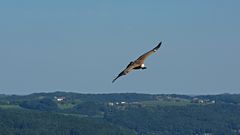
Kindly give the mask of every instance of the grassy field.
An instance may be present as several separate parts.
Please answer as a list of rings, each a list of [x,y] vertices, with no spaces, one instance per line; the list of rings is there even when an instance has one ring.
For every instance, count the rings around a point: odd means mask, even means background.
[[[5,109],[21,109],[21,107],[17,105],[0,105],[0,108]]]
[[[179,99],[177,100],[157,100],[145,101],[139,102],[143,105],[148,106],[154,106],[152,107],[157,106],[183,106],[191,104],[189,100],[183,99]]]
[[[57,106],[58,104],[58,108],[63,110],[66,109],[70,109],[74,107],[76,105],[69,103],[58,103]]]
[[[83,102],[80,100],[74,99],[76,100],[73,100],[65,102],[56,102],[58,106],[58,108],[63,110],[66,109],[70,109],[79,104]]]

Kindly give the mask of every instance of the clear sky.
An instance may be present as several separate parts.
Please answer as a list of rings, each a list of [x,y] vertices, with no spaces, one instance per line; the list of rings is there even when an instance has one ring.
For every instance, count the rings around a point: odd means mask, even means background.
[[[204,94],[235,93],[240,93],[240,0],[203,0],[199,1],[193,0],[123,0],[119,1],[115,0],[21,0],[2,0],[0,3],[0,94],[26,94],[38,92],[69,91],[83,93],[113,93],[126,92],[151,93]],[[145,64],[148,68],[147,70],[133,72],[126,76],[119,78],[113,85],[111,81],[131,61],[135,59],[140,55],[156,46],[160,41],[164,42],[158,52],[149,57]]]

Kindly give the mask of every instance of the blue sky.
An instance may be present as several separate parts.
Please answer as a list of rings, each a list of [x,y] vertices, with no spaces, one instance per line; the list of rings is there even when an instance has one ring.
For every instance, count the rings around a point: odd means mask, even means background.
[[[69,91],[83,93],[117,93],[122,92],[155,93],[200,94],[240,93],[240,59],[240,43],[240,15],[240,1],[236,0],[205,0],[201,1],[187,0],[180,1],[178,0],[154,0],[150,1],[144,0],[121,1],[105,0],[100,1],[98,0],[71,0],[67,1],[63,0],[43,0],[39,1],[29,0],[6,0],[0,2],[0,93],[9,94],[25,94],[37,92]],[[135,59],[140,55],[156,46],[160,41],[164,42],[158,52],[148,58],[145,64],[149,69],[142,71],[135,71],[126,76],[119,78],[116,83],[112,84],[111,81],[131,61]]]

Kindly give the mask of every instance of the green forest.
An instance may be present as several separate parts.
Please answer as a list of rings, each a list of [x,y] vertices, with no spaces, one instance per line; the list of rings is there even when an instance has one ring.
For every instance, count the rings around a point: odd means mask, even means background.
[[[198,96],[194,96],[170,94],[141,94],[133,93],[111,94],[83,94],[64,92],[56,92],[52,93],[37,93],[23,96],[15,95],[0,95],[0,134],[3,135],[240,135],[240,94],[203,95]]]

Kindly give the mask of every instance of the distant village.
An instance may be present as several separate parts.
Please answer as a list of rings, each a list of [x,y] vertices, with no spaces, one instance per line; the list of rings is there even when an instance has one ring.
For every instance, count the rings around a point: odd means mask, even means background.
[[[214,100],[207,99],[193,98],[191,102],[192,103],[205,104],[214,104],[217,102]]]
[[[214,104],[217,102],[214,100],[207,99],[203,99],[196,97],[195,97],[191,99],[190,103],[201,104]],[[157,97],[156,100],[163,101],[161,100],[166,101],[172,101],[179,102],[182,100],[179,98],[175,98],[168,96],[166,97]],[[125,101],[120,101],[122,102],[109,102],[107,103],[109,107],[110,106],[119,105],[134,104],[139,104],[139,102],[133,102],[129,103]],[[54,100],[58,102],[62,102],[66,100],[66,97],[62,96],[58,97],[56,96],[55,95]]]

